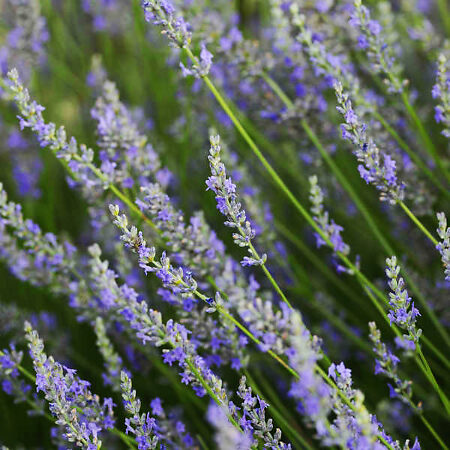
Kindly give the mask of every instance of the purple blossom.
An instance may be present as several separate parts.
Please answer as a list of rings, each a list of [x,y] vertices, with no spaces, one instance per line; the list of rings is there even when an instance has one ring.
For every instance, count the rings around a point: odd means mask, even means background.
[[[387,258],[386,261],[387,266],[386,270],[386,274],[389,280],[388,284],[392,291],[389,294],[389,304],[391,307],[388,314],[391,326],[393,322],[408,333],[404,338],[417,343],[422,333],[422,329],[417,329],[416,324],[416,319],[420,314],[408,294],[402,277],[398,277],[400,270],[400,266],[397,265],[397,260],[395,256],[391,258]]]
[[[210,139],[211,146],[208,158],[210,165],[211,175],[206,181],[207,188],[213,191],[216,195],[216,199],[217,207],[222,214],[226,216],[227,220],[225,225],[238,230],[233,235],[234,242],[241,247],[247,247],[250,256],[243,259],[241,263],[243,266],[262,265],[265,263],[267,257],[265,254],[261,256],[257,253],[251,242],[255,235],[255,231],[246,217],[246,213],[241,207],[236,192],[236,185],[232,182],[231,178],[227,177],[225,165],[221,160],[220,153],[221,149],[219,136],[211,136]]]
[[[111,420],[113,415],[112,402],[107,399],[101,405],[99,397],[92,394],[89,389],[89,383],[77,377],[75,370],[66,367],[54,361],[53,357],[48,357],[44,352],[44,344],[35,330],[26,321],[25,326],[26,337],[36,374],[37,390],[44,392],[51,413],[57,420],[57,424],[64,428],[63,437],[69,442],[75,442],[88,448],[93,445],[95,449],[101,444],[99,432],[112,427]]]
[[[334,88],[335,88],[338,104],[337,110],[342,114],[347,123],[341,124],[342,134],[343,138],[350,141],[355,147],[354,152],[358,160],[362,164],[358,166],[361,177],[368,183],[373,184],[381,192],[380,197],[381,200],[386,200],[393,204],[403,199],[404,195],[404,188],[403,184],[398,182],[396,174],[396,161],[388,154],[382,153],[373,140],[367,133],[367,125],[361,121],[352,109],[352,104],[347,93],[343,93],[343,88],[341,83],[335,83]]]
[[[445,279],[446,281],[450,281],[450,227],[447,227],[447,220],[446,215],[442,212],[437,214],[439,225],[437,232],[441,240],[436,247],[440,254],[441,254],[441,258],[444,269]]]

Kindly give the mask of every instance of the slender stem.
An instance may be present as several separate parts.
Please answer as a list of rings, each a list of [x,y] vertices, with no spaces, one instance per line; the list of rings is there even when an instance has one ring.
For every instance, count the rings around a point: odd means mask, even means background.
[[[422,363],[424,368],[428,375],[426,375],[432,385],[435,387],[442,402],[443,403],[448,415],[450,416],[450,403],[446,395],[442,391],[439,386],[427,361],[419,345],[417,345],[417,352]]]
[[[425,227],[414,214],[410,210],[404,203],[403,201],[398,201],[399,204],[408,216],[414,223],[426,236],[434,245],[434,246],[438,246],[438,242]]]
[[[217,309],[220,314],[221,314],[229,320],[238,328],[257,345],[260,346],[259,347],[263,345],[262,341],[261,341],[243,325],[232,316],[226,309],[221,306],[220,305]],[[278,355],[271,350],[268,350],[267,353],[281,365],[293,376],[298,379],[299,377],[298,373],[293,369]]]
[[[419,134],[428,152],[435,162],[441,171],[448,181],[450,181],[450,174],[445,168],[440,158],[435,147],[416,112],[414,108],[411,104],[408,97],[407,93],[404,91],[402,91],[401,96],[403,102],[408,113],[410,117],[414,123]]]
[[[360,199],[358,195],[339,168],[325,149],[317,136],[308,124],[304,118],[300,123],[306,133],[334,174],[340,183],[348,193],[368,224],[373,233],[387,253],[391,255],[395,254],[394,250],[377,226],[375,221],[369,211]],[[413,290],[416,296],[429,315],[433,323],[448,346],[450,346],[450,339],[446,331],[412,280],[405,273],[405,279]],[[293,103],[276,81],[271,78],[266,72],[262,72],[261,76],[285,105],[290,109],[294,107]],[[411,156],[416,162],[423,164],[417,156],[387,123],[381,115],[376,112],[376,116],[393,135],[397,135],[400,144]],[[422,231],[425,229],[415,216],[407,208],[407,214],[412,218]],[[435,179],[432,173],[424,166],[433,180]],[[450,191],[444,189],[445,194],[450,195]],[[407,206],[402,203],[402,208]]]
[[[265,264],[264,265],[263,263],[262,268],[267,277],[278,294],[279,294],[283,301],[287,304],[290,309],[292,309],[291,303],[289,301],[271,274],[267,268]]]
[[[441,17],[444,25],[445,26],[448,37],[450,37],[450,15],[447,0],[438,0],[438,6],[440,14]]]
[[[208,77],[204,75],[203,79],[214,96],[231,120],[241,135],[248,144],[256,156],[264,166],[275,183],[287,197],[304,218],[331,248],[333,247],[329,239],[315,222],[309,213],[296,198],[286,185],[261,152],[258,147],[233,113],[225,100]],[[340,252],[336,252],[340,259],[354,272],[358,279],[375,291],[380,298],[385,302],[387,301],[385,297],[360,271],[347,257]],[[189,48],[184,48],[191,59],[195,60],[195,57]],[[383,317],[386,317],[384,310],[379,307],[378,302],[375,302],[379,311]]]
[[[423,415],[424,414],[420,414],[420,417],[422,421],[433,436],[442,448],[442,449],[447,450],[449,450],[447,446],[443,441],[441,438],[428,421]]]
[[[189,358],[184,360],[191,370],[200,382],[205,390],[207,391],[209,395],[216,403],[219,407],[223,407],[223,403],[212,390]],[[239,424],[235,420],[227,410],[226,412],[227,418],[233,426],[241,432],[243,431]]]
[[[450,362],[439,349],[436,348],[433,343],[429,341],[428,337],[421,335],[421,339],[430,349],[441,362],[446,365],[449,370],[450,368]]]

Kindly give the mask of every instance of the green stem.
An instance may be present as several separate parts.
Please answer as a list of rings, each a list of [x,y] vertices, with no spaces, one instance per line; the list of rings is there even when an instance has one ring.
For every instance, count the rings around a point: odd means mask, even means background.
[[[184,360],[199,381],[203,387],[208,393],[209,395],[220,408],[223,408],[223,403],[212,390],[203,378],[202,376],[194,365],[189,359]],[[240,426],[230,414],[227,408],[226,413],[228,419],[233,426],[241,432],[244,432]]]
[[[441,18],[445,27],[448,37],[450,37],[450,15],[448,7],[448,4],[447,0],[438,0],[438,6]]]
[[[433,436],[442,448],[442,449],[447,450],[449,450],[447,446],[428,421],[423,415],[424,414],[420,414],[420,417],[422,421]]]
[[[275,184],[277,185],[303,217],[331,248],[333,247],[329,239],[315,222],[308,212],[296,198],[286,185],[261,152],[251,137],[243,127],[226,102],[207,75],[203,79],[213,95],[229,117],[241,135],[268,172]],[[337,252],[338,257],[355,273],[359,280],[363,280],[365,285],[369,285],[372,290],[379,291],[356,267],[346,256],[339,252]],[[195,62],[195,57],[189,48],[185,48],[188,55]],[[378,304],[377,308],[384,317],[387,317],[384,311]],[[381,293],[381,298],[386,301],[385,297]]]
[[[442,391],[439,386],[427,361],[419,345],[417,343],[417,352],[421,361],[423,365],[423,369],[422,370],[430,382],[434,387],[438,394],[445,408],[448,415],[450,416],[450,403],[446,395]]]
[[[304,118],[300,123],[306,133],[334,174],[340,183],[347,192],[366,221],[369,227],[384,249],[390,255],[396,254],[394,250],[377,226],[375,221],[369,211],[360,199],[358,195],[339,168],[325,149],[317,136],[308,124]],[[450,339],[446,331],[438,319],[421,294],[419,290],[409,277],[405,274],[405,278],[415,293],[417,298],[425,309],[430,317],[437,330],[448,346],[450,346]],[[285,105],[290,109],[294,107],[293,103],[280,86],[267,73],[263,72],[261,76]],[[396,135],[403,148],[420,164],[421,160],[409,148],[401,139],[393,129],[388,125],[380,114],[376,113],[377,118],[383,123],[386,128]],[[401,206],[427,236],[431,236],[420,222],[406,206],[402,201]],[[424,166],[433,180],[435,178],[431,172]],[[450,192],[444,189],[448,196]]]
[[[429,339],[422,335],[421,339],[437,357],[449,370],[450,368],[450,362],[439,349],[436,348],[433,343],[429,341]]]
[[[428,152],[435,162],[441,171],[448,181],[450,181],[450,174],[445,168],[439,156],[435,147],[416,112],[414,108],[409,101],[408,94],[404,91],[402,91],[401,96],[402,100],[409,115],[415,125],[418,132]]]
[[[196,438],[198,441],[203,450],[209,450],[209,448],[204,440],[201,435],[197,434],[196,437]]]
[[[263,263],[262,268],[265,274],[276,291],[280,296],[285,303],[287,304],[290,309],[292,309],[291,303],[289,301],[271,274],[267,268],[265,264],[264,265]]]
[[[425,227],[419,220],[404,203],[403,201],[398,201],[399,204],[408,216],[414,223],[425,235],[436,247],[438,244],[438,242]]]
[[[231,315],[226,309],[221,306],[217,307],[218,312],[228,319],[258,346],[262,346],[263,344],[259,339],[255,337],[253,333],[252,333],[244,326]],[[267,353],[281,365],[293,376],[298,379],[299,377],[296,371],[289,366],[282,358],[271,350],[268,350]],[[201,294],[200,298],[205,297]]]

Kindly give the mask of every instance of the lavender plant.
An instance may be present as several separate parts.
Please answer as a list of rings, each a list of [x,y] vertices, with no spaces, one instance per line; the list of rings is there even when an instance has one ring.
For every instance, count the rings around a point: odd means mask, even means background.
[[[433,87],[432,94],[433,98],[439,101],[439,105],[435,107],[435,118],[436,122],[440,123],[442,122],[444,129],[442,133],[445,137],[450,137],[450,106],[449,91],[450,77],[448,73],[448,64],[447,59],[444,54],[440,54],[438,60],[438,64],[436,84]]]
[[[448,376],[450,339],[448,314],[449,264],[448,191],[450,177],[448,151],[448,8],[445,1],[429,2],[340,0],[251,2],[162,0],[6,1],[0,3],[0,403],[5,420],[0,423],[0,445],[9,448],[131,448],[308,449],[325,448],[417,450],[421,448],[449,448],[445,437],[450,408]]]
[[[449,257],[450,249],[450,227],[447,227],[447,220],[445,214],[442,212],[436,214],[439,222],[439,227],[437,230],[438,234],[442,241],[436,246],[441,255],[442,263],[444,267],[445,278],[447,282],[450,277],[450,255]]]
[[[233,239],[236,244],[241,247],[247,247],[250,257],[246,256],[240,263],[244,266],[262,265],[266,262],[267,255],[259,256],[251,242],[255,236],[255,232],[252,228],[250,223],[246,218],[245,211],[241,210],[241,205],[237,199],[236,190],[236,186],[230,178],[227,178],[226,169],[220,158],[220,136],[211,136],[210,140],[211,144],[210,154],[208,158],[212,175],[208,179],[206,184],[216,195],[217,209],[228,218],[224,225],[237,229],[237,233],[233,233]]]
[[[104,429],[112,428],[114,423],[113,416],[113,405],[111,399],[105,399],[102,405],[98,396],[92,394],[89,389],[89,383],[78,378],[75,370],[66,367],[54,361],[53,357],[49,357],[44,353],[43,343],[36,332],[27,321],[25,327],[26,337],[29,343],[30,354],[33,360],[33,364],[36,374],[36,382],[37,390],[44,392],[51,413],[56,419],[56,424],[64,428],[63,437],[70,443],[92,449],[101,447],[100,432]]]

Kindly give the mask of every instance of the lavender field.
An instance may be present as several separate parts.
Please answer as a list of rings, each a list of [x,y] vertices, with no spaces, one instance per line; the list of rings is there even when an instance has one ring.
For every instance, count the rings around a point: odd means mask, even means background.
[[[441,0],[0,0],[0,449],[196,449],[201,450],[312,449],[395,450],[448,449],[450,445],[450,185],[450,3]]]

